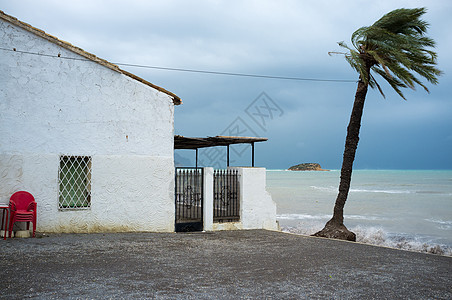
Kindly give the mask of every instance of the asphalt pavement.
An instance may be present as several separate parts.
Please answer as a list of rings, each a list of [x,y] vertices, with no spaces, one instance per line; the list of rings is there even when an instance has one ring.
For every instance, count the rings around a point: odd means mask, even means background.
[[[278,232],[258,230],[206,233],[130,233],[82,234],[38,234],[38,238],[0,240],[0,298],[5,299],[33,298],[38,299],[276,299],[452,299],[452,257],[405,251],[349,242],[302,236]]]

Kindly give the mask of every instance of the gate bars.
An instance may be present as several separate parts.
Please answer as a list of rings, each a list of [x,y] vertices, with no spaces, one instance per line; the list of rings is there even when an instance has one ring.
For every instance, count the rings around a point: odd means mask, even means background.
[[[176,168],[175,189],[175,206],[176,208],[175,213],[176,231],[202,231],[203,229],[203,169],[197,168]]]
[[[176,168],[175,181],[175,226],[176,232],[191,231],[203,231],[203,209],[204,201],[203,188],[204,172],[203,168],[187,168]],[[213,175],[213,222],[219,223],[240,221],[240,197],[239,170],[229,169],[227,170],[214,170]]]
[[[240,198],[239,175],[237,170],[227,169],[229,170],[214,170],[214,200],[213,222],[234,222],[240,220]]]

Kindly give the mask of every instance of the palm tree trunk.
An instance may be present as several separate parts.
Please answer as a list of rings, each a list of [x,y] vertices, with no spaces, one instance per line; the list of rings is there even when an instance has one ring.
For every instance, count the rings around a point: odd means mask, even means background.
[[[339,192],[335,203],[333,216],[330,222],[343,225],[343,211],[345,203],[347,199],[350,187],[353,165],[359,140],[359,135],[364,105],[368,88],[368,83],[360,80],[358,84],[353,107],[348,127],[347,128],[347,133],[343,157],[343,161],[341,169],[341,175],[340,179]]]
[[[333,217],[326,224],[322,230],[314,234],[314,236],[341,239],[352,241],[356,241],[356,235],[347,229],[343,223],[343,211],[348,195],[350,187],[353,165],[356,151],[359,139],[359,135],[364,105],[368,89],[368,81],[365,81],[360,78],[355,96],[354,104],[347,129],[347,133],[341,171],[341,177],[338,196],[337,196],[334,208]],[[367,70],[367,74],[370,74],[370,66]]]

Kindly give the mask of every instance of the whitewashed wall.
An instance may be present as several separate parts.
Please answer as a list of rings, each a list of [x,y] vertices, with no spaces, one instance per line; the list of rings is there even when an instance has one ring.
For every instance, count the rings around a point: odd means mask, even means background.
[[[213,168],[204,168],[204,230],[208,231],[227,230],[252,229],[256,229],[279,230],[276,218],[276,205],[269,194],[266,189],[266,168],[254,168],[232,167],[228,169],[238,169],[240,189],[240,222],[213,223]]]
[[[244,229],[253,229],[258,228],[276,230],[278,229],[276,218],[276,203],[275,203],[266,189],[266,168],[236,168],[239,170],[241,191],[241,216]]]
[[[174,189],[173,130],[174,104],[169,96],[131,78],[90,61],[71,60],[2,51],[0,62],[0,202],[6,203],[13,192],[25,189],[34,195],[38,204],[38,230],[58,232],[132,231],[174,231]],[[77,211],[58,211],[58,168],[60,155],[81,155],[92,156],[92,186],[91,209]],[[0,47],[56,55],[78,59],[83,57],[0,19]]]

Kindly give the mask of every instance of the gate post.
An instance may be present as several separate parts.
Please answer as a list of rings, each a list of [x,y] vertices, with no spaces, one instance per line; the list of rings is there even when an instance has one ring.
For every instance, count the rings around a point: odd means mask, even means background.
[[[203,193],[204,197],[203,210],[203,227],[204,231],[213,231],[213,210],[214,196],[213,185],[214,177],[213,175],[215,170],[211,167],[203,167]]]

